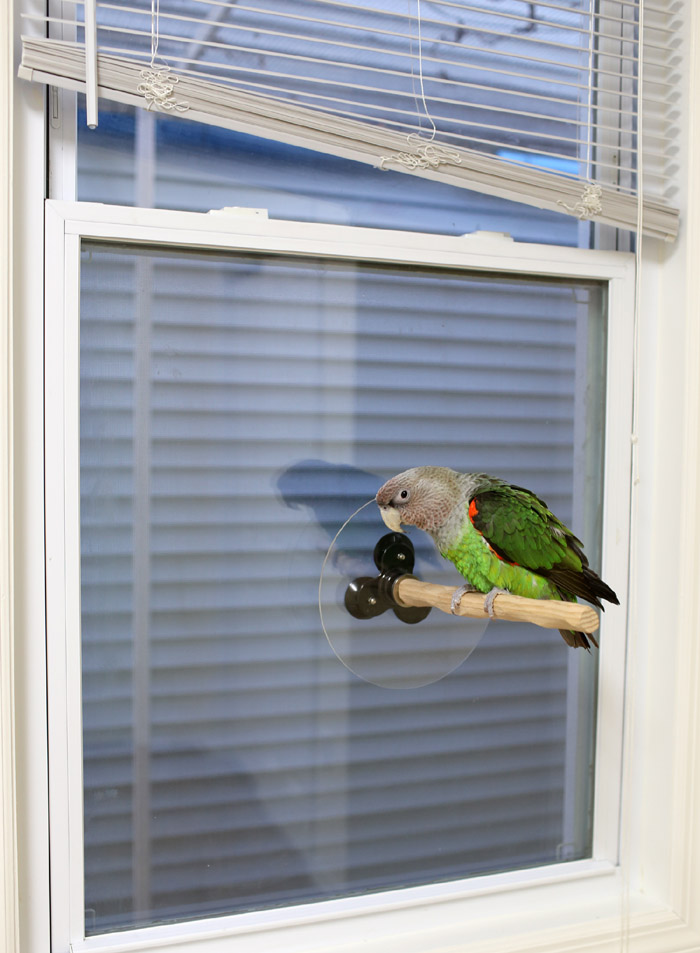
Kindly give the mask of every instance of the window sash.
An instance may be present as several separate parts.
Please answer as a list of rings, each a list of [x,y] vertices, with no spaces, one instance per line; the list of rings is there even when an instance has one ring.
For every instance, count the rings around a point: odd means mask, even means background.
[[[615,920],[620,908],[618,862],[625,654],[624,610],[611,610],[603,621],[604,635],[601,643],[593,859],[442,884],[98,936],[84,940],[80,662],[79,441],[79,277],[81,240],[100,239],[192,249],[254,251],[466,268],[498,273],[597,279],[609,284],[605,486],[606,499],[616,503],[604,506],[602,575],[626,581],[628,564],[634,267],[632,255],[520,244],[483,235],[461,238],[267,220],[243,214],[200,214],[51,202],[47,203],[46,342],[46,415],[48,644],[53,938],[56,950],[140,949],[146,944],[192,944],[192,950],[228,949],[233,936],[239,950],[278,949],[283,928],[285,949],[311,951],[370,936],[377,947],[407,930],[417,938],[437,922],[446,932],[483,917],[492,918],[496,936],[503,937],[503,917],[510,915],[509,928],[517,933],[530,922],[533,908],[542,910],[542,927],[550,925],[552,909],[569,910],[567,922],[582,925],[580,895],[586,893],[586,909]],[[620,601],[626,605],[626,593],[621,586]]]

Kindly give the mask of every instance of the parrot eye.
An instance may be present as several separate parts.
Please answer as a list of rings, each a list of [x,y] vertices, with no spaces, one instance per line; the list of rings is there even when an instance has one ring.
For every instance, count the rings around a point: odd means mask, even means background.
[[[403,501],[409,500],[408,499],[410,495],[409,490],[405,489],[402,489],[399,494],[399,498]]]

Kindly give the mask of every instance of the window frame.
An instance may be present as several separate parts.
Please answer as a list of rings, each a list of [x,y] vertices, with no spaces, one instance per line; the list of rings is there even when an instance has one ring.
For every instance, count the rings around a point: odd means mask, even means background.
[[[51,201],[46,203],[45,348],[46,355],[45,418],[48,692],[52,946],[55,953],[140,949],[183,944],[195,953],[219,953],[235,940],[238,953],[278,949],[283,930],[285,951],[385,950],[400,939],[402,951],[440,949],[464,938],[464,924],[476,924],[473,940],[505,942],[504,949],[522,948],[518,938],[534,929],[580,930],[605,922],[610,933],[619,922],[625,896],[633,913],[650,907],[630,887],[619,867],[625,689],[625,609],[613,607],[604,617],[600,656],[592,859],[375,894],[144,928],[84,938],[83,908],[82,777],[80,679],[79,412],[79,274],[81,241],[92,239],[176,247],[311,255],[369,261],[445,266],[508,274],[596,279],[608,284],[607,394],[604,474],[603,575],[615,581],[622,607],[626,607],[629,563],[635,271],[633,255],[518,243],[488,232],[459,237],[271,220],[245,210],[206,214]]]

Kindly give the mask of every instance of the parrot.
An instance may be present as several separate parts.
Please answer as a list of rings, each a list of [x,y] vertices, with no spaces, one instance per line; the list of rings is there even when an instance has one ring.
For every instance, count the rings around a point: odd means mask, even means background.
[[[590,567],[581,542],[532,491],[483,473],[463,473],[441,466],[419,466],[400,473],[383,484],[375,497],[384,522],[390,530],[400,533],[402,524],[415,526],[431,535],[440,554],[452,563],[468,582],[454,592],[452,611],[456,611],[463,593],[476,590],[486,594],[485,608],[493,619],[493,601],[499,593],[508,592],[522,597],[576,602],[578,596],[603,610],[602,599],[619,606],[618,596]],[[590,649],[589,639],[598,647],[594,636],[560,628],[560,634],[569,646]]]

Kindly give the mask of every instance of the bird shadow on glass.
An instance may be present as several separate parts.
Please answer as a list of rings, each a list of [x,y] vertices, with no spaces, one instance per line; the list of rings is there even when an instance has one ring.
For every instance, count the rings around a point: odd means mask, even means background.
[[[331,649],[344,666],[361,679],[380,687],[395,689],[416,688],[434,683],[452,672],[469,657],[483,637],[488,621],[452,617],[434,608],[422,621],[408,623],[399,618],[392,607],[371,618],[353,618],[346,605],[347,588],[356,580],[378,577],[379,571],[373,557],[376,544],[386,531],[373,498],[384,478],[347,464],[334,464],[319,460],[305,460],[291,466],[281,473],[276,483],[279,495],[288,507],[308,509],[310,524],[299,548],[305,548],[315,531],[314,547],[318,556],[318,589],[320,622]],[[458,585],[454,570],[439,557],[432,542],[426,535],[416,530],[410,535],[415,548],[414,575],[431,582]]]

